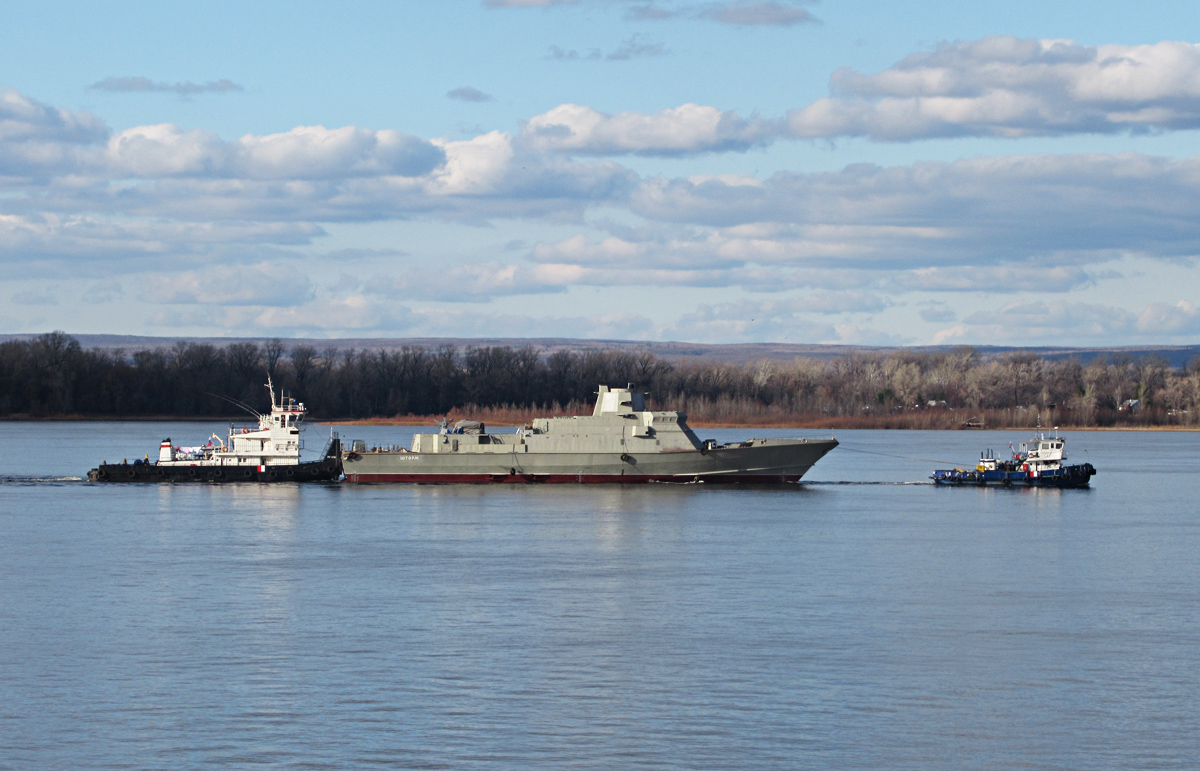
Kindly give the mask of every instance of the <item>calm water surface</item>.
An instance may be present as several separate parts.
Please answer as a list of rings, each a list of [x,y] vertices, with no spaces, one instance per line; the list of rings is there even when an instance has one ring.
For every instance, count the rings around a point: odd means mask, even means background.
[[[130,486],[78,482],[98,460],[141,457],[167,435],[188,445],[223,427],[201,424],[0,424],[0,769],[238,768],[1075,769],[1197,768],[1200,728],[1200,518],[1197,505],[1200,435],[1180,433],[1073,433],[1072,459],[1101,469],[1088,491],[942,489],[921,483],[935,466],[971,463],[983,446],[1003,448],[1024,434],[980,432],[847,432],[801,487],[739,490],[680,487]],[[342,437],[406,444],[412,429],[354,428]],[[712,431],[701,434],[723,439],[792,432]],[[309,453],[320,451],[324,429],[308,428]]]

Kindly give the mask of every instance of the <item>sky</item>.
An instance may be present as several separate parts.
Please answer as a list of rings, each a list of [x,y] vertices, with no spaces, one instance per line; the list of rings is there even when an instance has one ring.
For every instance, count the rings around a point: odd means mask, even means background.
[[[0,2],[0,333],[67,332],[179,336],[538,337],[885,345],[1095,345],[1194,344],[1200,336],[1200,111],[1200,6],[1193,2],[878,2],[826,0],[403,0],[335,4],[304,1],[200,4]]]

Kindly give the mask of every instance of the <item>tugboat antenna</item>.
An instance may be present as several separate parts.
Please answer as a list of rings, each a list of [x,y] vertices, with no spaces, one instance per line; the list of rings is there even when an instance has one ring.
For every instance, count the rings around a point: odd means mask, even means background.
[[[208,395],[225,401],[244,410],[258,418],[262,417],[261,413],[258,412],[239,400],[234,399],[221,395],[209,392],[204,392]]]

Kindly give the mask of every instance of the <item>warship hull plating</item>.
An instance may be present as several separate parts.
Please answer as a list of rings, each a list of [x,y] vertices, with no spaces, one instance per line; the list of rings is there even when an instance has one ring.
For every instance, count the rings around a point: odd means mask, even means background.
[[[482,424],[464,420],[451,431],[444,425],[440,434],[416,434],[411,449],[368,450],[359,442],[342,456],[346,481],[353,483],[473,483],[480,484],[575,483],[641,484],[654,483],[780,484],[798,482],[811,466],[838,444],[835,439],[756,439],[722,445],[698,439],[686,423],[686,414],[646,410],[642,395],[627,389],[612,389],[601,385],[593,416],[541,418],[511,434],[487,434]]]
[[[754,440],[752,447],[737,445],[712,449],[655,453],[534,453],[523,451],[484,453],[455,453],[369,452],[345,457],[344,468],[347,482],[437,483],[608,483],[635,484],[652,482],[769,484],[798,482],[814,463],[837,445],[836,440],[769,440]]]

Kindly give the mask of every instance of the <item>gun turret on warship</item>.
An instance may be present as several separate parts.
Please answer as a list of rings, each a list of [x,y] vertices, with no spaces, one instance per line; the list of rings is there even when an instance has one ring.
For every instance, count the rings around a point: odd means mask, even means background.
[[[341,444],[336,434],[332,434],[320,460],[300,462],[301,424],[307,412],[304,404],[281,394],[277,403],[272,383],[269,378],[267,386],[271,400],[271,412],[264,416],[235,401],[227,400],[253,413],[258,419],[258,428],[230,426],[227,437],[223,439],[215,434],[202,446],[175,446],[169,437],[162,440],[156,461],[146,459],[116,464],[102,463],[87,474],[90,481],[121,482],[274,482],[337,481],[341,475]]]
[[[411,448],[367,450],[363,442],[354,442],[342,457],[347,482],[454,483],[737,483],[769,484],[798,482],[815,462],[839,444],[835,439],[754,439],[726,444],[700,439],[687,425],[684,412],[647,410],[643,394],[628,388],[612,388],[601,385],[592,416],[538,418],[510,434],[489,434],[482,422],[460,421],[453,427],[443,424],[439,432],[415,434]]]

